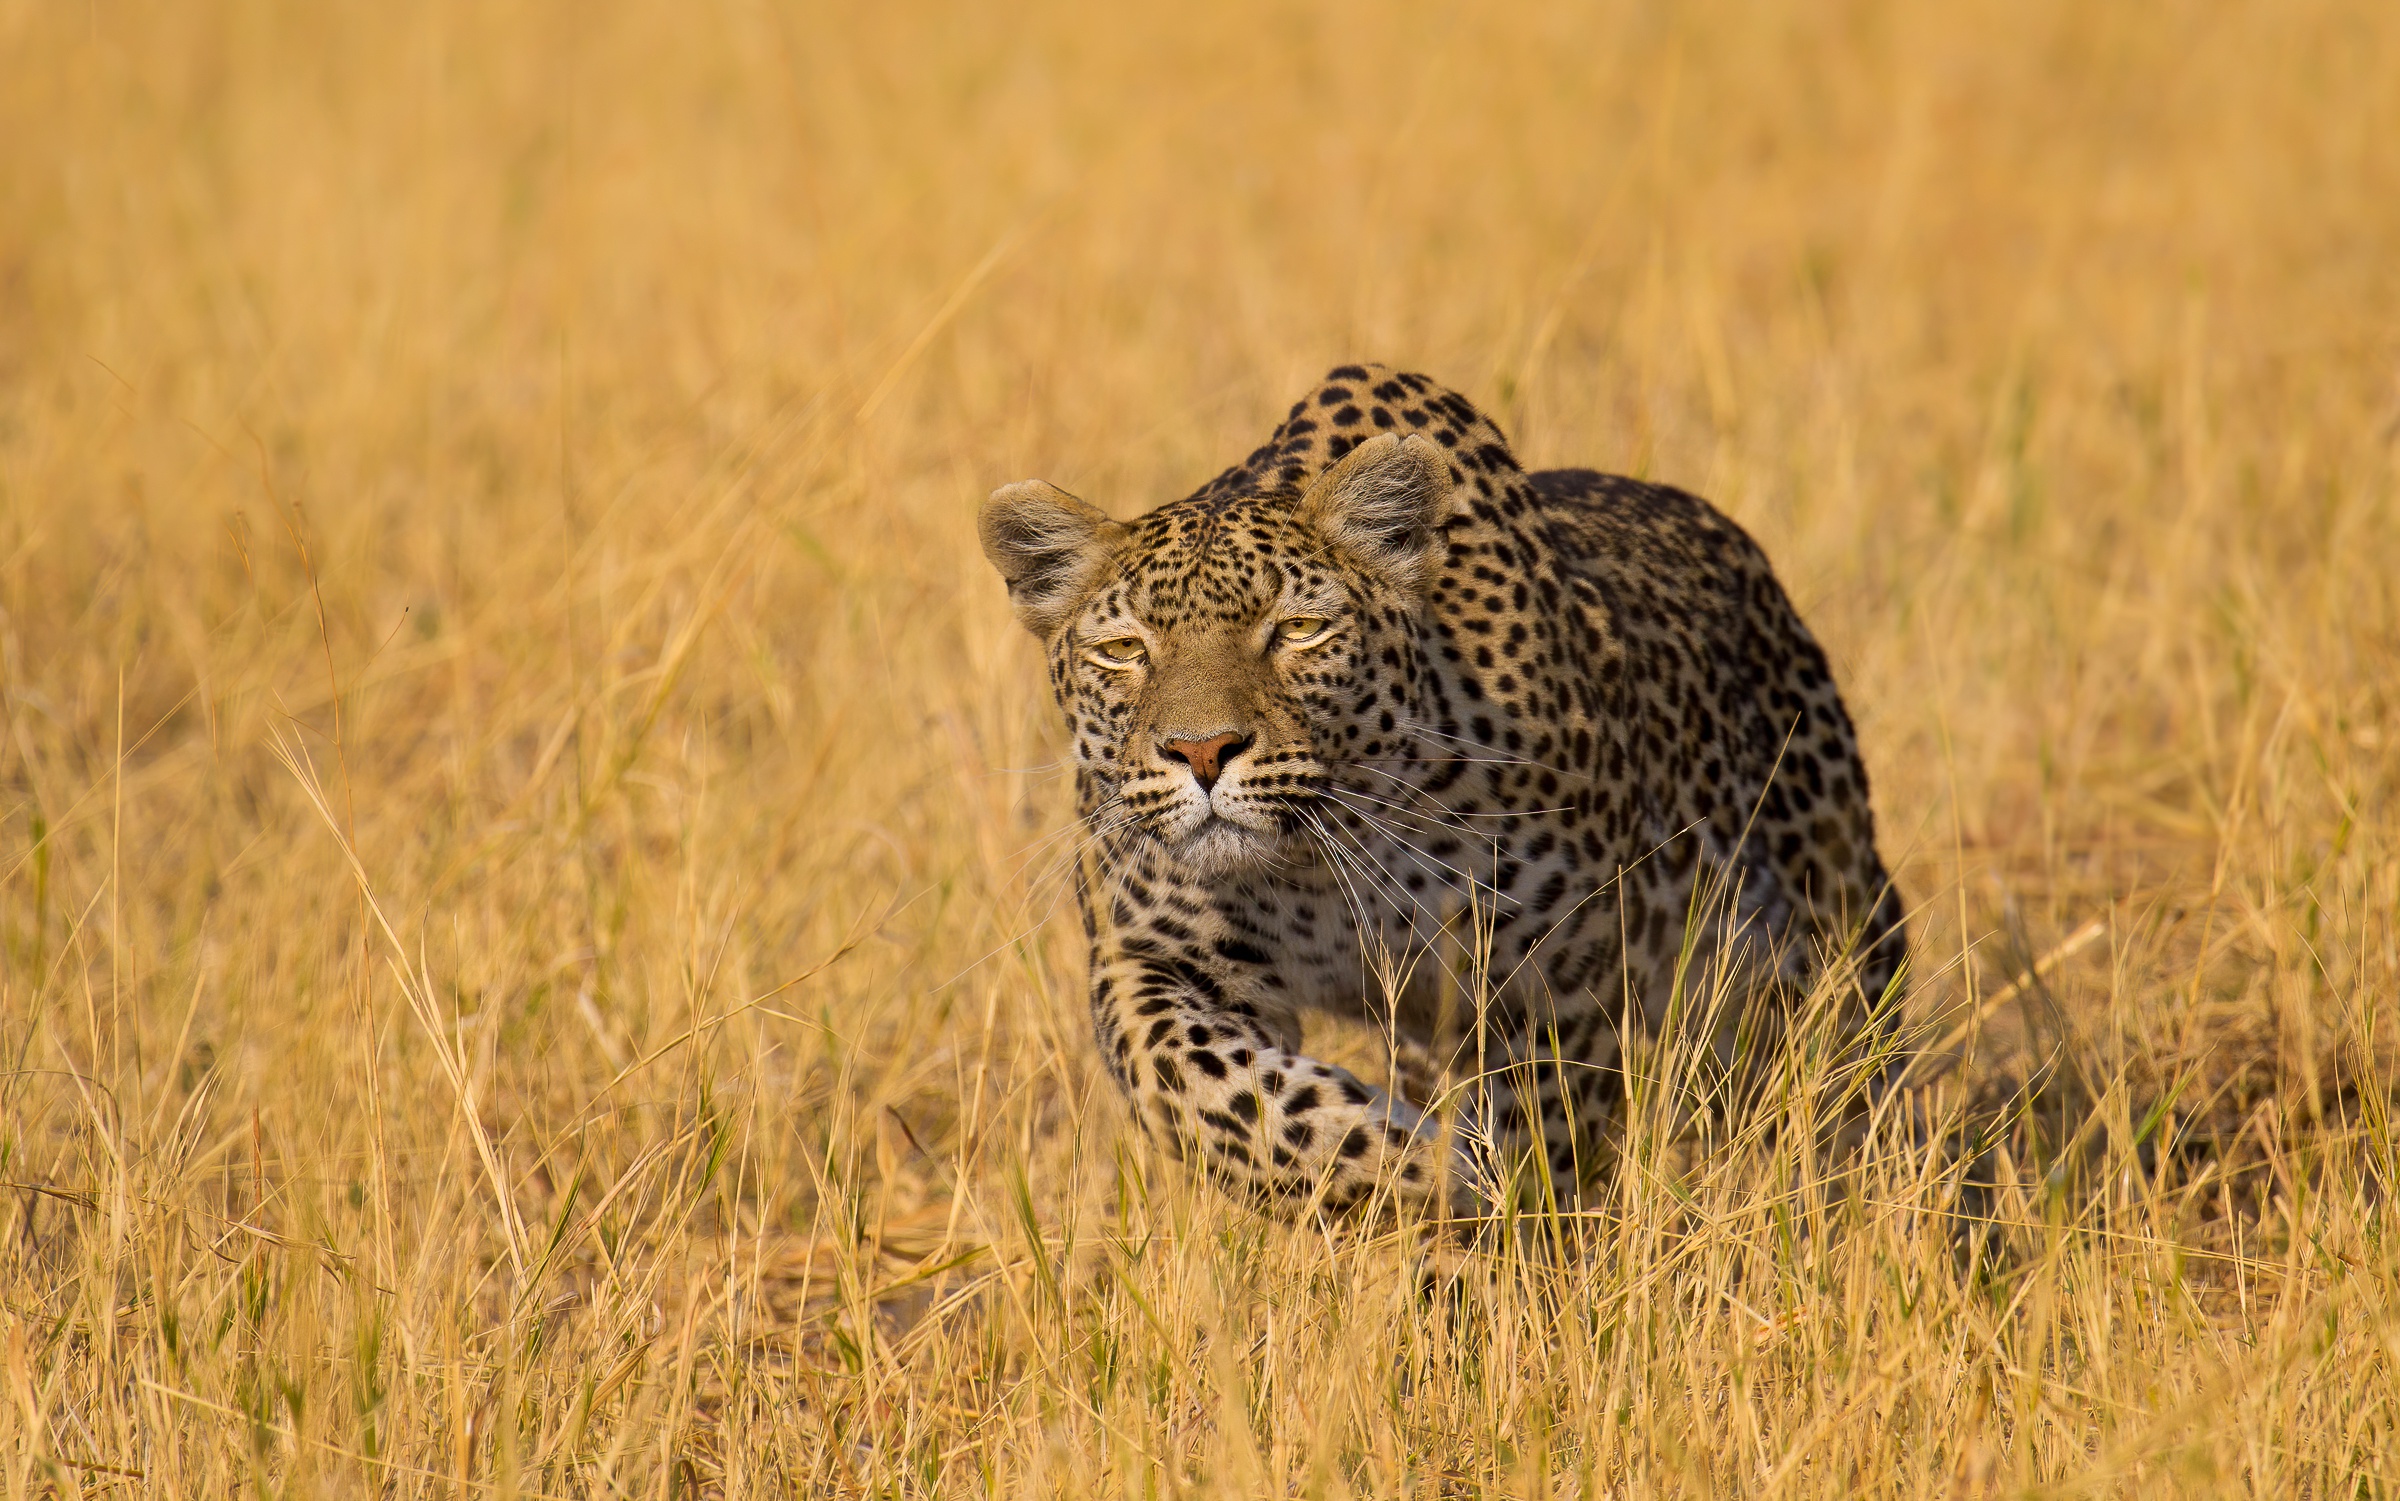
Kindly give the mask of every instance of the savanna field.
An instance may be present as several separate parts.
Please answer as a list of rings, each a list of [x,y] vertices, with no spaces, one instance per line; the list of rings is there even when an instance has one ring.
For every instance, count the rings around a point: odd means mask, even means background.
[[[668,5],[0,4],[0,1496],[2379,1496],[2400,1493],[2400,1250],[2390,1202],[2400,1024],[2400,11],[2379,3],[1268,7]],[[1761,541],[1842,676],[1911,924],[1923,1088],[1855,1140],[1675,1128],[1673,1048],[1647,1053],[1595,1211],[1447,1236],[1410,1223],[1271,1221],[1187,1180],[1134,1132],[1091,1047],[1065,863],[1072,796],[1037,657],[974,542],[988,489],[1037,474],[1124,516],[1186,493],[1250,449],[1324,368],[1357,357],[1429,371],[1493,412],[1530,466],[1594,465],[1705,493]],[[1310,1037],[1371,1070],[1373,1035]]]

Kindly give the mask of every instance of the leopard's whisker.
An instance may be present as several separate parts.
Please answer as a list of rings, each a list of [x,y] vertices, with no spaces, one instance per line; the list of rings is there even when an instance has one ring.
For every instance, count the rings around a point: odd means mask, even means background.
[[[1418,755],[1344,758],[1338,763],[1364,766],[1372,764],[1387,764],[1421,766],[1461,764],[1486,764],[1524,766],[1553,771],[1542,763],[1516,758],[1496,756],[1439,755]]]
[[[1116,834],[1136,821],[1136,815],[1121,814],[1095,830],[1080,821],[1046,838],[1042,845],[1058,844],[1032,874],[1019,874],[1031,895],[1037,894],[1045,884],[1056,882],[1062,893],[1067,883],[1062,879],[1086,855],[1100,850],[1104,855],[1117,853],[1104,848]],[[1054,893],[1051,901],[1054,907],[1058,893]]]
[[[1094,832],[1095,820],[1108,815],[1111,809],[1108,804],[1094,814],[1077,819],[1029,844],[1012,856],[1013,868],[1004,868],[1006,874],[1019,875],[1037,857],[1049,852],[1062,841],[1070,841]]]
[[[1396,725],[1418,733],[1501,755],[1500,748],[1485,742],[1427,725],[1412,716],[1400,715],[1395,718]],[[1569,772],[1562,768],[1525,758],[1509,758],[1512,764],[1523,764],[1550,771],[1562,777],[1571,776]]]
[[[1514,813],[1486,815],[1467,815],[1443,806],[1416,784],[1396,775],[1357,761],[1332,763],[1352,766],[1359,770],[1385,778],[1414,801],[1420,816],[1436,818],[1461,818],[1471,816],[1521,816]],[[1329,779],[1327,784],[1355,791],[1360,790]]]
[[[1422,866],[1428,866],[1426,874],[1432,875],[1431,865],[1439,867],[1471,890],[1480,889],[1499,899],[1513,901],[1489,882],[1461,870],[1407,837],[1382,816],[1349,805],[1337,795],[1332,799],[1347,815],[1360,821],[1407,851]]]
[[[1362,934],[1368,929],[1368,919],[1365,908],[1351,881],[1340,853],[1333,846],[1330,838],[1312,818],[1308,835],[1326,857],[1327,868],[1332,875],[1358,930]]]
[[[1442,836],[1473,839],[1479,848],[1486,853],[1496,853],[1498,846],[1495,840],[1474,830],[1463,830],[1437,824],[1423,815],[1396,806],[1383,814],[1354,805],[1342,793],[1328,791],[1327,802],[1332,808],[1378,834],[1404,844],[1423,860],[1433,862],[1457,879],[1470,881],[1474,879],[1409,835],[1427,838]],[[1391,820],[1396,817],[1414,820],[1405,826],[1396,826]]]
[[[1572,807],[1563,805],[1559,807],[1521,810],[1466,812],[1442,809],[1439,816],[1460,819],[1491,819],[1520,818],[1553,815],[1570,811]],[[1355,787],[1329,781],[1327,786],[1352,796],[1364,798],[1390,808],[1406,812],[1418,811]]]
[[[1428,907],[1418,895],[1408,890],[1402,882],[1353,835],[1347,843],[1353,862],[1363,859],[1381,873],[1381,881],[1369,878],[1372,884],[1395,899],[1395,904],[1407,908],[1413,908],[1439,923],[1438,913]],[[1339,843],[1344,831],[1319,819],[1316,826]],[[1403,919],[1408,922],[1412,936],[1425,937],[1416,927],[1415,920],[1404,912]]]
[[[1397,955],[1393,955],[1380,939],[1381,925],[1374,921],[1357,889],[1360,882],[1380,895],[1397,889],[1386,887],[1361,863],[1359,853],[1345,846],[1336,831],[1317,819],[1313,836],[1342,885],[1352,912],[1363,959],[1372,967],[1396,974],[1414,967],[1418,955],[1435,953],[1439,929],[1438,913],[1425,913],[1435,919],[1436,935],[1427,936],[1407,908],[1421,903],[1390,902],[1409,934]],[[1378,949],[1383,963],[1376,964]]]

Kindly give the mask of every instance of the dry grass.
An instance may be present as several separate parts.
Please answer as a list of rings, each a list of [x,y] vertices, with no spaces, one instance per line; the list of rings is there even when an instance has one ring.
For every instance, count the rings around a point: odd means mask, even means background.
[[[1207,7],[680,5],[0,4],[0,1495],[538,1495],[2391,1494],[2400,1487],[2400,1252],[2388,1234],[2390,1014],[2400,982],[2393,663],[2400,660],[2400,12],[2375,0],[2170,4]],[[1038,672],[970,538],[982,491],[1036,473],[1127,511],[1182,493],[1246,448],[1318,370],[1355,355],[1431,369],[1494,408],[1532,461],[1598,463],[1709,492],[1762,538],[1844,673],[1919,934],[1924,1014],[1986,1002],[2034,956],[2086,939],[1990,1011],[1954,1110],[1993,1139],[1987,1247],[1961,1250],[1954,1171],[1908,1142],[1816,1162],[1755,1143],[1692,1155],[1636,1129],[1611,1218],[1562,1251],[1538,1225],[1472,1250],[1399,1231],[1266,1224],[1143,1160],[1088,1052],[1072,934],[1038,844],[1066,815]]]

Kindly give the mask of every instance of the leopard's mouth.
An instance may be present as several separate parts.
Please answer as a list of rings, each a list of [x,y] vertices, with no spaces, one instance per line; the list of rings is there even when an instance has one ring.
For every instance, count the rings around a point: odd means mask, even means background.
[[[1211,811],[1171,843],[1178,863],[1199,873],[1213,875],[1238,874],[1285,862],[1289,837],[1276,827],[1259,828]]]
[[[1205,876],[1232,876],[1304,862],[1311,857],[1304,808],[1309,799],[1292,787],[1263,788],[1227,778],[1204,790],[1189,780],[1142,813],[1143,832],[1179,867]]]

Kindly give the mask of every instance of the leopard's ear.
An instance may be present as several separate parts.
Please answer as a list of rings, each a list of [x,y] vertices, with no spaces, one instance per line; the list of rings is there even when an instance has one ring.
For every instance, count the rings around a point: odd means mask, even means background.
[[[1409,591],[1421,590],[1430,580],[1442,546],[1439,525],[1448,512],[1452,488],[1449,462],[1442,449],[1423,436],[1384,433],[1360,444],[1312,483],[1300,502],[1299,517],[1344,556]]]
[[[1101,569],[1128,537],[1128,529],[1087,503],[1042,481],[1025,481],[995,489],[979,511],[979,528],[982,550],[1007,583],[1010,602],[1021,624],[1045,642],[1084,598]]]

